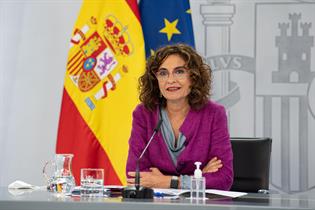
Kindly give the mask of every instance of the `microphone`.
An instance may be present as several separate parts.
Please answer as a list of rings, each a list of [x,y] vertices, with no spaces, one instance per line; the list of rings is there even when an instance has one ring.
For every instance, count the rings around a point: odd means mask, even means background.
[[[141,187],[140,184],[140,174],[139,163],[141,159],[145,153],[147,149],[151,143],[154,137],[159,130],[161,126],[163,120],[161,118],[154,129],[153,133],[150,138],[148,142],[140,155],[136,162],[136,167],[135,182],[135,186],[133,187],[128,187],[123,189],[122,192],[122,197],[125,198],[147,199],[153,199],[153,193],[154,195],[153,189],[145,187]]]

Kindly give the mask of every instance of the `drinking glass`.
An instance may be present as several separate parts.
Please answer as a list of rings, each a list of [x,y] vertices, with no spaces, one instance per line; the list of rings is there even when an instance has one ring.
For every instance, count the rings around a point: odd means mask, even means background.
[[[103,196],[104,182],[104,169],[88,168],[82,168],[81,171],[81,178],[80,185],[81,183],[80,192],[81,196],[94,197],[96,197]]]

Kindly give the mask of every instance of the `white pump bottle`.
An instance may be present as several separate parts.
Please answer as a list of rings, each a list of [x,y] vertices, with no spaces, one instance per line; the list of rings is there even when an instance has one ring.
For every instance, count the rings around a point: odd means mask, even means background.
[[[192,177],[191,178],[191,183],[190,188],[191,186],[190,193],[190,198],[193,199],[200,199],[204,200],[205,198],[205,177],[202,176],[202,172],[200,169],[201,162],[195,162],[196,168],[194,172],[194,176]]]

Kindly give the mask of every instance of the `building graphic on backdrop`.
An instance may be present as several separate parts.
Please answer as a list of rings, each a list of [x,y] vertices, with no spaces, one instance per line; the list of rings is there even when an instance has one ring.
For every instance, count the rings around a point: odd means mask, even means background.
[[[204,41],[196,43],[197,47],[204,46],[204,56],[214,73],[214,88],[213,99],[225,105],[228,111],[231,135],[239,135],[238,129],[235,125],[238,117],[237,112],[245,113],[250,122],[246,125],[250,136],[269,136],[273,138],[273,143],[271,169],[271,186],[285,192],[297,192],[310,190],[315,184],[315,178],[310,175],[310,163],[314,161],[308,152],[311,139],[315,138],[315,133],[310,132],[310,121],[315,122],[314,110],[312,110],[315,105],[311,101],[309,92],[314,91],[315,84],[315,71],[311,69],[311,62],[315,62],[314,57],[311,52],[314,45],[314,34],[311,33],[312,21],[304,21],[303,6],[306,11],[311,6],[315,8],[315,4],[290,3],[290,9],[284,13],[276,14],[280,18],[274,18],[266,24],[260,12],[274,7],[278,3],[253,3],[254,16],[256,21],[253,26],[254,30],[253,57],[231,53],[231,28],[233,24],[233,18],[238,12],[237,4],[227,0],[218,1],[214,0],[209,0],[202,4],[198,5],[202,22],[197,24],[202,25],[204,32]],[[258,31],[265,25],[274,29],[269,31],[270,39],[263,38]],[[269,57],[272,52],[276,52],[269,67],[277,67],[267,71],[264,58]],[[250,82],[245,83],[239,79],[240,75],[249,78]],[[281,2],[282,7],[287,2]],[[263,82],[262,78],[269,78]],[[295,10],[299,6],[298,12]]]
[[[273,72],[272,79],[273,83],[310,83],[315,74],[315,72],[311,72],[310,66],[311,62],[311,49],[314,45],[313,36],[310,36],[309,31],[312,25],[311,23],[302,22],[298,23],[301,21],[301,14],[292,13],[294,14],[289,14],[289,18],[291,23],[279,23],[280,35],[276,37],[276,45],[278,49],[279,71]],[[299,30],[302,30],[302,35],[299,35]],[[291,28],[291,33],[288,32]]]
[[[278,49],[278,70],[272,72],[272,83],[300,90],[294,94],[286,94],[286,92],[279,94],[282,91],[276,91],[277,95],[256,95],[263,99],[265,114],[270,117],[265,118],[263,123],[265,128],[272,126],[275,120],[272,120],[273,106],[278,100],[281,104],[281,112],[280,116],[281,132],[280,134],[281,138],[281,150],[282,157],[280,162],[282,175],[279,183],[272,183],[286,192],[305,191],[312,187],[308,184],[309,176],[308,167],[309,163],[308,154],[308,131],[309,127],[308,122],[308,117],[310,113],[308,107],[307,92],[307,88],[314,77],[315,72],[311,72],[310,66],[311,60],[311,48],[314,45],[313,36],[310,36],[309,31],[312,23],[305,23],[301,22],[301,14],[292,13],[288,15],[290,22],[286,23],[279,23],[280,36],[276,36],[275,40],[275,44]],[[265,129],[264,135],[271,136],[275,132],[271,129]],[[290,174],[291,167],[298,168],[298,174]],[[297,160],[297,165],[292,165],[293,158]],[[296,145],[295,152],[292,151],[294,145]],[[292,134],[292,129],[296,133]],[[297,115],[295,118],[291,115]],[[298,34],[302,31],[301,35]]]

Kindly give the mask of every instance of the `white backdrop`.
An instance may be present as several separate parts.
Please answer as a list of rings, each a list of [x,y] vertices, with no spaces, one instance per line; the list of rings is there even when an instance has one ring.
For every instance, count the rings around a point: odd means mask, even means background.
[[[271,187],[279,191],[293,193],[315,189],[315,151],[315,53],[315,0],[191,0],[193,22],[197,50],[203,55],[214,71],[214,93],[212,98],[225,105],[228,111],[230,134],[235,137],[272,137],[272,146],[270,180]]]
[[[37,185],[43,184],[41,169],[46,160],[51,158],[55,150],[56,135],[63,85],[63,81],[70,37],[82,1],[75,0],[0,0],[0,125],[0,185],[5,186],[17,179],[21,179],[27,182]]]
[[[285,80],[283,74],[277,82],[273,72],[283,72],[287,68],[280,67],[276,37],[280,37],[279,24],[293,26],[289,15],[300,14],[298,29],[301,36],[301,24],[305,27],[309,26],[309,37],[302,40],[315,39],[315,1],[273,0],[224,0],[220,1],[210,0],[191,0],[195,36],[197,49],[207,60],[215,72],[215,90],[213,98],[226,104],[228,109],[231,136],[271,136],[273,140],[271,175],[271,183],[277,190],[291,193],[310,190],[315,186],[315,154],[313,150],[315,146],[315,80],[313,76],[315,59],[314,44],[308,43],[309,54],[301,55],[302,59],[309,61],[310,65],[302,71],[300,67],[291,75],[290,80]],[[51,158],[55,150],[56,136],[68,47],[72,29],[78,14],[81,0],[0,0],[0,186],[6,186],[17,178],[39,186],[44,183],[41,171],[44,162]],[[289,43],[288,46],[297,46],[290,51],[295,52],[302,43]],[[304,81],[302,77],[309,74],[309,81]],[[293,66],[299,62],[294,55]]]

